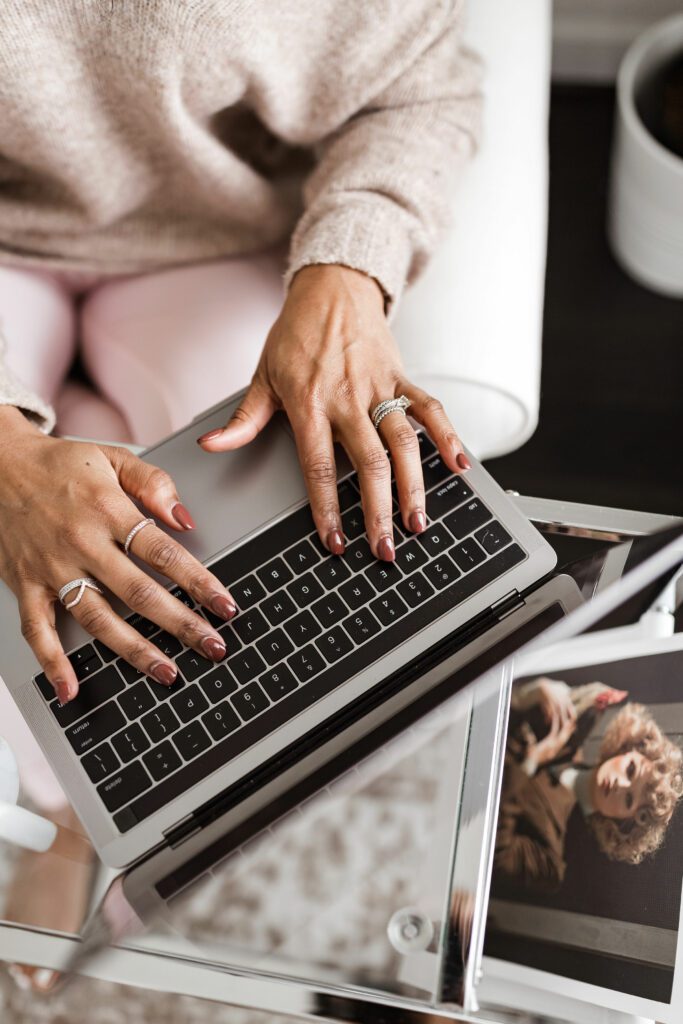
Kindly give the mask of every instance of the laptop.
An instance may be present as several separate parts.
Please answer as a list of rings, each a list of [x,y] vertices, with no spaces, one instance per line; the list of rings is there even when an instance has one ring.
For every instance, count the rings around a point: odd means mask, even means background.
[[[215,666],[114,599],[111,605],[179,665],[178,681],[169,689],[146,679],[98,641],[94,641],[57,605],[57,629],[81,681],[79,697],[61,708],[21,633],[15,597],[0,583],[0,673],[77,812],[104,864],[126,867],[162,848],[174,849],[229,812],[233,828],[309,778],[383,722],[392,719],[429,688],[427,666],[446,647],[462,667],[505,636],[511,614],[533,604],[532,595],[556,564],[554,551],[471,454],[472,469],[462,476],[450,473],[426,433],[419,431],[429,527],[420,537],[405,533],[395,504],[396,561],[392,565],[374,560],[365,536],[357,477],[340,459],[339,497],[348,549],[342,558],[330,556],[318,542],[289,424],[281,414],[245,449],[219,455],[204,453],[195,445],[197,436],[225,423],[243,396],[238,394],[207,411],[186,427],[143,453],[142,458],[168,470],[198,523],[197,531],[178,539],[228,586],[240,611],[228,625],[206,613],[227,642],[227,658]],[[552,583],[568,609],[581,600],[575,586],[568,581]],[[193,604],[186,594],[164,581],[179,599]],[[403,670],[417,663],[423,668],[417,678]]]

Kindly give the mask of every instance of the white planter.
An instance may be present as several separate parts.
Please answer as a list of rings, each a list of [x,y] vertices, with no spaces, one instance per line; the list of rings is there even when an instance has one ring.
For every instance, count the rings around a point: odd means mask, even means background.
[[[623,58],[617,80],[617,99],[608,214],[608,236],[615,256],[626,271],[641,284],[665,295],[683,299],[683,159],[661,144],[643,123],[636,106],[635,98],[643,83],[674,56],[683,52],[683,13],[657,23],[636,39]]]

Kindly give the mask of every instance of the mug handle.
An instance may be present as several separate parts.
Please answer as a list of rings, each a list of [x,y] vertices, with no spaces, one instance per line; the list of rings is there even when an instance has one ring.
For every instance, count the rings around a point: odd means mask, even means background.
[[[45,852],[54,844],[59,828],[52,822],[26,809],[4,802],[0,801],[0,839],[37,852]]]

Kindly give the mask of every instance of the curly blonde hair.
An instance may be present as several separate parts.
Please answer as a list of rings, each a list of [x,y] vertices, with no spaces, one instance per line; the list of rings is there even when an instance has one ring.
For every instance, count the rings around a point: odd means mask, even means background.
[[[643,803],[632,820],[619,820],[597,813],[590,816],[588,821],[602,850],[610,859],[636,865],[660,848],[677,803],[683,794],[683,754],[680,748],[664,735],[650,713],[642,704],[628,703],[617,715],[606,730],[600,752],[600,763],[634,750],[646,757],[654,766],[645,790]]]

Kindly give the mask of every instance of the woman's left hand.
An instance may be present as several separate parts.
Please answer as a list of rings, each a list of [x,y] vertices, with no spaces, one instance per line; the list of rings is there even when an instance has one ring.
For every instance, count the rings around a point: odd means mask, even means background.
[[[385,416],[376,432],[369,413],[380,401],[405,394],[411,401],[410,415],[425,427],[450,470],[457,473],[470,467],[462,445],[440,402],[406,380],[398,348],[386,322],[383,295],[376,281],[365,274],[339,265],[315,265],[302,268],[294,277],[280,315],[271,329],[250,388],[226,427],[203,436],[198,441],[207,452],[229,451],[250,442],[262,430],[277,409],[284,409],[292,425],[316,526],[323,543],[333,554],[343,554],[344,540],[337,490],[333,441],[341,442],[358,474],[369,543],[375,556],[391,562],[395,556],[392,516],[391,466],[384,447],[388,447],[394,468],[402,520],[407,529],[418,534],[426,528],[425,494],[418,442],[412,424],[400,413]]]

